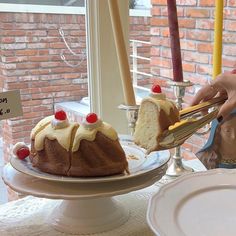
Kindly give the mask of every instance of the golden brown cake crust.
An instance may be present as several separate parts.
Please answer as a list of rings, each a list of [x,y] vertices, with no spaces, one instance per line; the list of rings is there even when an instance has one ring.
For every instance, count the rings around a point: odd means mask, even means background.
[[[46,138],[44,141],[44,149],[36,152],[33,148],[31,151],[30,159],[31,161],[33,166],[38,168],[40,170],[47,173],[59,175],[67,175],[67,173],[70,167],[70,154],[59,144],[57,140],[50,140]],[[31,147],[34,147],[34,142],[32,139]]]
[[[160,122],[159,124],[162,131],[167,130],[170,125],[174,124],[179,121],[179,117],[178,114],[176,115],[175,109],[171,108],[170,114],[166,114],[163,110],[160,110],[159,120]]]
[[[76,176],[82,176],[86,177],[91,176],[104,176],[123,173],[128,167],[128,163],[124,152],[118,140],[115,141],[111,140],[104,135],[102,133],[98,132],[94,141],[92,142],[85,140],[81,140],[80,147],[78,151],[72,153],[71,167],[69,171],[69,175]]]

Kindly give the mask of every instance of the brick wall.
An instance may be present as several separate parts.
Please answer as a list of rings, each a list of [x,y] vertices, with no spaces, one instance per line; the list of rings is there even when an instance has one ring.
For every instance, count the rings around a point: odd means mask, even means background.
[[[185,97],[186,101],[190,100],[200,86],[205,84],[212,74],[212,56],[214,36],[214,8],[215,0],[177,0],[177,6],[178,12],[183,65],[184,79],[191,81],[196,85],[188,89]],[[166,0],[152,0],[153,5],[151,23],[151,40],[152,44],[151,55],[151,71],[154,76],[155,80],[159,82],[165,86],[165,81],[172,79],[172,70],[168,23]],[[236,5],[235,1],[225,1],[224,15],[223,50],[223,70],[230,70],[236,66],[236,32],[235,28],[236,24]],[[205,144],[207,135],[201,136],[197,136],[195,135],[186,142],[184,146],[186,148],[184,155],[187,158],[193,158],[196,151]],[[165,91],[169,97],[174,97],[171,88],[166,87]]]

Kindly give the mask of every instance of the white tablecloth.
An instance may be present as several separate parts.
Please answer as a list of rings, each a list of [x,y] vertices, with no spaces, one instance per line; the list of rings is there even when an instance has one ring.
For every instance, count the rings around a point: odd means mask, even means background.
[[[39,198],[29,196],[0,206],[0,236],[65,236],[66,234],[54,230],[47,222],[47,218],[55,207],[55,206],[61,202],[60,200],[54,200]],[[118,228],[107,232],[92,235],[96,236],[152,236],[154,235],[150,229],[146,221],[146,214],[148,201],[152,195],[157,192],[160,186],[173,180],[174,179],[164,176],[159,182],[147,188],[127,194],[115,197],[124,203],[123,204],[130,209],[130,216],[127,222]],[[192,167],[196,171],[205,170],[201,163],[197,160],[193,160],[185,162],[187,165]]]

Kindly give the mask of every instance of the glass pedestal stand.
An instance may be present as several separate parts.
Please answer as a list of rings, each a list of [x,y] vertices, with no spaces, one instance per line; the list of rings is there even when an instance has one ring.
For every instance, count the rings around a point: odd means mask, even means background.
[[[181,150],[181,146],[179,146],[175,148],[175,153],[171,159],[171,164],[167,170],[166,175],[172,177],[177,177],[190,172],[193,172],[193,169],[190,168],[185,166],[184,165],[182,161]],[[177,82],[175,81],[170,81],[168,84],[173,87],[175,98],[176,96],[176,105],[179,110],[182,110],[183,98],[184,97],[186,88],[193,85],[190,81]]]

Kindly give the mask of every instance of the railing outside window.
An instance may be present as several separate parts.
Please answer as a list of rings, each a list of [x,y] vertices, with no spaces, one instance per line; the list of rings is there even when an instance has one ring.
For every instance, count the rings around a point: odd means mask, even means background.
[[[131,74],[132,72],[133,82],[133,86],[136,88],[145,90],[149,91],[149,89],[144,87],[139,86],[138,83],[138,75],[140,75],[144,76],[148,78],[151,78],[152,76],[152,74],[144,72],[139,70],[139,66],[138,61],[139,59],[147,61],[151,61],[151,59],[147,57],[141,56],[138,55],[138,48],[142,47],[145,45],[151,45],[151,43],[146,41],[134,40],[130,40],[131,45],[132,49],[132,53],[130,56],[132,61]]]

